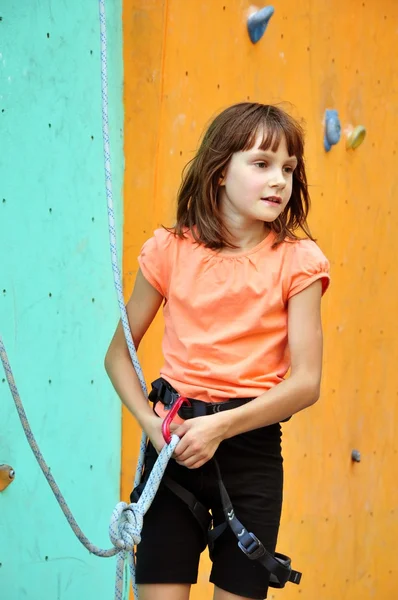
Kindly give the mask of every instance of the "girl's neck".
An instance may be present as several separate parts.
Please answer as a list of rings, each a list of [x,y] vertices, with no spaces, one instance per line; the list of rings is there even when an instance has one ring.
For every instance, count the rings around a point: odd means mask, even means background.
[[[229,231],[231,235],[231,241],[236,247],[235,249],[231,248],[225,248],[220,251],[221,254],[234,254],[249,251],[258,245],[267,237],[271,230],[271,229],[268,223],[259,222],[249,228],[240,227],[235,226],[231,223],[227,225]]]

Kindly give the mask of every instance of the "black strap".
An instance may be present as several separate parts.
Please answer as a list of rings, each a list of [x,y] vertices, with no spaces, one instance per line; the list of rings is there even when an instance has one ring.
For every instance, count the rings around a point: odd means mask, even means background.
[[[167,475],[163,475],[162,481],[170,490],[186,504],[191,512],[198,522],[202,530],[205,532],[206,536],[212,522],[212,518],[209,512],[202,503],[198,501],[196,497],[188,490],[176,482]]]
[[[248,532],[236,516],[230,499],[224,484],[222,480],[218,462],[213,458],[213,462],[216,470],[217,477],[226,524],[230,527],[238,541],[238,546],[246,555],[250,560],[258,560],[270,573],[270,579],[269,586],[274,587],[283,588],[288,581],[299,585],[301,578],[301,573],[292,569],[290,557],[277,553],[273,556],[263,545],[253,533]],[[212,544],[226,528],[224,523],[213,530],[211,536],[211,540]]]
[[[188,398],[190,406],[184,405],[178,410],[178,415],[185,420],[200,416],[215,414],[222,411],[236,408],[250,402],[254,398],[236,398],[221,402],[214,403],[201,401],[193,398]],[[178,392],[162,377],[152,382],[152,389],[149,395],[149,399],[155,404],[157,401],[161,401],[167,409],[170,409],[179,396]]]
[[[184,405],[179,409],[178,414],[181,418],[185,420],[202,416],[214,414],[242,406],[255,399],[251,397],[249,398],[234,398],[221,402],[214,403],[212,402],[205,402],[192,398],[188,398],[191,406]],[[179,393],[162,377],[152,382],[152,389],[149,395],[149,400],[155,404],[160,400],[166,409],[170,409],[179,397]],[[282,422],[288,421],[291,418],[289,417]]]

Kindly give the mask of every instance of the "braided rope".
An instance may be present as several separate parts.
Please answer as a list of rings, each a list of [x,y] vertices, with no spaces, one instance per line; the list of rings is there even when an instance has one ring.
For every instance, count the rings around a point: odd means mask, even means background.
[[[148,510],[155,496],[167,465],[180,439],[173,434],[170,444],[166,444],[160,453],[138,502],[131,504],[119,502],[113,510],[109,527],[109,534],[113,547],[107,550],[102,549],[91,543],[80,528],[68,506],[41,452],[33,434],[16,385],[3,341],[0,335],[0,358],[3,365],[7,380],[20,420],[28,442],[46,479],[52,490],[59,505],[76,536],[89,552],[101,557],[117,556],[115,591],[115,600],[121,600],[128,593],[125,584],[126,559],[129,569],[135,598],[138,600],[138,590],[135,581],[135,562],[134,547],[140,543],[144,516]],[[106,31],[105,0],[99,0],[100,18],[102,113],[105,177],[108,214],[108,222],[112,267],[117,298],[124,332],[131,359],[145,396],[147,392],[145,381],[138,359],[131,333],[124,301],[120,270],[118,264],[117,246],[113,203],[112,188],[108,109],[107,64],[107,40]],[[139,457],[134,482],[134,488],[140,483],[143,466],[146,443],[146,437],[144,433],[141,440]]]

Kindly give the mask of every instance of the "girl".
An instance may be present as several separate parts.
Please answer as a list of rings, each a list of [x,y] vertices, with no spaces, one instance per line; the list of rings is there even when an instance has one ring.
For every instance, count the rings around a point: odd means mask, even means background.
[[[139,259],[140,268],[127,309],[134,343],[137,348],[162,303],[165,325],[163,343],[164,365],[150,395],[154,411],[144,396],[130,359],[120,323],[105,358],[106,371],[121,399],[149,437],[143,482],[165,442],[161,430],[162,419],[178,394],[193,400],[189,419],[176,418],[172,430],[181,439],[166,470],[166,476],[194,495],[212,514],[215,527],[224,521],[213,456],[216,460],[237,517],[249,531],[253,532],[269,552],[275,552],[282,502],[281,422],[317,401],[320,388],[322,355],[321,298],[329,283],[329,263],[310,235],[306,221],[310,203],[303,157],[303,135],[300,126],[279,107],[254,103],[241,103],[225,109],[209,126],[197,153],[184,176],[178,197],[176,226],[157,230],[143,246]],[[205,546],[203,532],[185,502],[165,483],[161,487],[146,517],[137,554],[137,582],[140,586],[140,600],[188,600],[191,584],[196,582],[199,557]],[[211,580],[214,585],[214,600],[266,599],[270,573],[259,563],[251,560],[239,549],[232,531],[227,527],[213,544]],[[305,234],[303,240],[295,233],[299,228]]]

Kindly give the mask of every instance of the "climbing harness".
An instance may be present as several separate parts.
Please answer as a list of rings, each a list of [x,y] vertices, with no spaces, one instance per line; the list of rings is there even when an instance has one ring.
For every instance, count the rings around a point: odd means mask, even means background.
[[[252,532],[248,532],[236,516],[229,496],[222,479],[220,470],[217,460],[213,457],[212,462],[214,466],[225,518],[225,522],[212,529],[212,518],[209,512],[193,494],[174,481],[167,475],[163,477],[163,483],[186,504],[199,524],[207,540],[211,554],[216,540],[229,526],[237,539],[239,548],[250,560],[256,560],[265,567],[270,574],[269,586],[279,588],[283,588],[288,581],[299,585],[301,578],[301,573],[291,568],[291,560],[288,556],[276,552],[272,554],[268,552],[261,542]],[[209,403],[179,396],[178,392],[162,377],[152,383],[152,389],[149,396],[155,407],[157,402],[161,402],[169,412],[163,421],[162,430],[164,438],[167,443],[171,440],[170,425],[177,414],[184,419],[213,414],[241,406],[254,399],[252,398],[240,398],[218,403]]]
[[[240,549],[251,559],[259,561],[271,574],[270,586],[283,587],[288,580],[299,584],[301,574],[291,569],[289,558],[278,553],[274,556],[267,552],[255,535],[247,531],[236,517],[216,462],[217,476],[226,522],[215,529],[210,529],[211,518],[207,510],[192,494],[164,475],[168,463],[179,441],[176,435],[170,435],[170,422],[177,412],[185,418],[216,412],[241,405],[252,399],[245,399],[203,406],[205,403],[192,399],[181,398],[176,391],[165,386],[159,398],[171,409],[163,425],[163,434],[167,443],[160,453],[145,485],[136,501],[129,504],[121,502],[114,507],[109,527],[109,534],[113,547],[107,550],[102,549],[91,543],[82,531],[73,516],[51,472],[40,451],[29,424],[13,375],[4,344],[0,335],[0,356],[5,372],[7,380],[25,435],[43,473],[55,496],[58,503],[76,536],[88,551],[100,557],[108,557],[117,555],[115,600],[123,600],[126,590],[124,576],[126,560],[129,567],[134,596],[138,600],[138,591],[135,581],[135,563],[134,548],[140,541],[143,519],[151,504],[162,481],[189,506],[205,533],[209,535],[210,545],[221,534],[228,524],[237,537]],[[146,384],[137,356],[129,325],[123,294],[117,251],[112,191],[109,134],[107,74],[107,45],[105,7],[105,0],[99,0],[101,47],[101,72],[102,114],[105,176],[112,269],[123,328],[131,359],[140,382],[144,395],[147,396]],[[143,433],[140,448],[140,453],[134,480],[134,489],[139,485],[143,469],[147,438]]]

